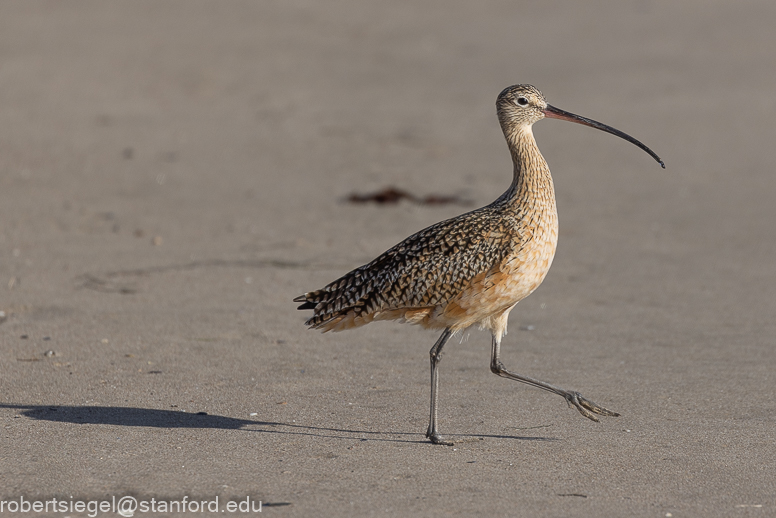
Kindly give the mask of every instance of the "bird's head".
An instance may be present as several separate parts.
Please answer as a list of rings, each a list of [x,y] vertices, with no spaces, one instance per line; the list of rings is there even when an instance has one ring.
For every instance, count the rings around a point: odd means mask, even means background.
[[[511,86],[503,90],[497,98],[497,113],[503,131],[508,141],[522,132],[530,131],[530,126],[536,122],[545,118],[552,118],[576,123],[595,128],[617,136],[635,145],[648,153],[664,168],[666,167],[658,155],[638,140],[623,132],[599,122],[557,108],[547,103],[542,93],[532,85],[521,84]]]
[[[545,117],[545,110],[548,105],[542,93],[532,85],[522,84],[508,87],[501,92],[497,100],[497,112],[501,125],[505,132],[512,131],[519,126],[529,126]]]

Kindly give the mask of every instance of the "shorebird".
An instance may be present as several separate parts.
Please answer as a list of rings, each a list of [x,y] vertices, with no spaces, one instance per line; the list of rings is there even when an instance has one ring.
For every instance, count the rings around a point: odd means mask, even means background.
[[[496,100],[497,114],[513,160],[513,181],[506,191],[489,205],[433,225],[407,238],[369,263],[346,274],[323,288],[295,298],[300,310],[313,309],[315,314],[305,323],[312,329],[339,331],[364,325],[375,320],[396,320],[444,331],[430,350],[431,391],[430,414],[426,437],[434,444],[453,445],[442,438],[437,429],[438,367],[444,345],[453,334],[475,325],[490,331],[492,336],[491,371],[499,376],[530,385],[560,395],[586,418],[597,421],[596,415],[615,416],[619,415],[571,391],[507,370],[500,360],[501,339],[506,334],[508,315],[515,305],[534,291],[544,279],[553,261],[558,237],[558,223],[553,183],[548,166],[534,139],[531,125],[546,117],[583,124],[618,136],[646,151],[665,169],[664,163],[652,150],[631,136],[604,124],[552,107],[537,88],[524,84],[511,86],[502,91]]]

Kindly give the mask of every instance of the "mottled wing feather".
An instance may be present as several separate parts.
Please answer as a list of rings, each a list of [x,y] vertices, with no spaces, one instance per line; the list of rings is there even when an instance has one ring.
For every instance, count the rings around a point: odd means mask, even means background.
[[[350,272],[321,289],[293,299],[302,303],[298,309],[314,309],[314,315],[305,323],[313,328],[332,328],[335,323],[345,318],[360,319],[365,323],[380,316],[396,315],[396,309],[429,308],[443,305],[466,288],[473,278],[499,264],[510,249],[504,244],[513,237],[504,230],[511,227],[491,214],[493,206],[488,206],[455,218],[435,224],[411,236],[382,254],[373,261]]]

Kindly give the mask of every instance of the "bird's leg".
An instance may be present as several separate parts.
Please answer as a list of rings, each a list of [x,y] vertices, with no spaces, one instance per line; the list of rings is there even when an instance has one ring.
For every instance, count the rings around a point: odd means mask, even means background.
[[[573,406],[584,416],[594,421],[599,421],[595,414],[606,416],[619,416],[619,414],[604,408],[581,396],[578,392],[565,390],[552,385],[526,376],[518,375],[506,370],[499,357],[500,353],[500,340],[494,334],[492,346],[491,371],[497,375],[523,383],[558,394],[565,398],[569,406]]]
[[[429,425],[427,430],[426,437],[430,439],[432,443],[452,446],[454,443],[445,441],[437,431],[437,412],[438,390],[438,377],[437,366],[441,359],[441,353],[443,347],[452,334],[451,328],[446,328],[434,345],[430,351],[431,379],[431,392],[430,415]]]

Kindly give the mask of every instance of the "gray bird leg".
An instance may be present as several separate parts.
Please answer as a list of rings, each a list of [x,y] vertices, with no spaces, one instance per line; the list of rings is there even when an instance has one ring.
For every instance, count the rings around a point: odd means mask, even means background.
[[[450,328],[446,328],[434,345],[430,350],[431,380],[431,392],[430,415],[429,425],[427,430],[426,437],[430,439],[432,443],[452,446],[453,442],[444,441],[437,429],[437,413],[438,391],[438,377],[437,366],[441,359],[441,355],[442,349],[447,341],[453,334]]]
[[[581,396],[578,392],[565,390],[544,382],[525,376],[515,374],[507,370],[500,360],[500,341],[494,334],[492,344],[491,370],[494,374],[539,388],[562,396],[567,402],[569,406],[573,406],[585,417],[594,421],[598,422],[599,420],[594,414],[606,416],[619,416],[619,414],[604,408]]]

